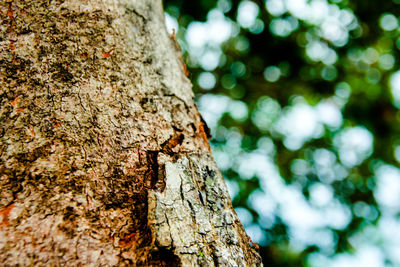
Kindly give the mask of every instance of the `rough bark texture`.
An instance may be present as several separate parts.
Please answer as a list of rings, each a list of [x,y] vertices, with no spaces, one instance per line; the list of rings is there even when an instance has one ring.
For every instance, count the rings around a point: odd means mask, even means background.
[[[179,52],[165,31],[161,0],[101,0],[5,1],[0,1],[0,158],[0,266],[24,265],[157,266],[251,266],[260,265],[260,257],[252,247],[233,209],[223,180],[210,154],[207,137],[207,129],[194,104],[190,81],[185,77]]]

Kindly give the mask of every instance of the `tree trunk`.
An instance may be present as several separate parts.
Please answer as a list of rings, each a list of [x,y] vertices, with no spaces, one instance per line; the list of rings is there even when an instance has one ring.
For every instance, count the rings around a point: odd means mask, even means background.
[[[190,81],[186,78],[177,47],[165,30],[161,0],[65,0],[0,1],[0,99],[0,262],[2,266],[26,265],[155,266],[261,266],[259,254],[249,244],[249,240],[232,207],[223,179],[211,156],[207,135],[207,128],[200,116],[193,100]]]

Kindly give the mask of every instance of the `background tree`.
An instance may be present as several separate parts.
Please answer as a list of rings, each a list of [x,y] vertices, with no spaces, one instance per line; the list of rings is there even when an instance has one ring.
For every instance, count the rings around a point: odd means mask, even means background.
[[[196,265],[247,266],[260,265],[260,259],[233,210],[225,184],[210,154],[206,127],[195,106],[190,81],[185,77],[179,49],[166,32],[161,1],[70,0],[66,1],[0,1],[0,157],[0,264],[7,266],[21,265],[116,266],[189,266]]]
[[[166,7],[170,27],[179,27],[177,33],[192,79],[195,83],[195,91],[200,110],[211,129],[213,153],[228,182],[235,207],[253,241],[260,242],[262,256],[266,266],[332,266],[336,264],[387,266],[400,264],[397,251],[400,247],[398,232],[399,226],[400,161],[399,132],[400,75],[398,68],[400,42],[399,35],[399,1],[295,0],[238,1],[234,0],[204,1],[167,0]]]

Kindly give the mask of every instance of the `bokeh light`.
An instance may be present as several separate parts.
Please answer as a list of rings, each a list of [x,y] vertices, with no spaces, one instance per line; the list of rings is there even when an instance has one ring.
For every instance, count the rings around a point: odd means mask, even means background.
[[[267,0],[263,1],[241,0],[195,1],[169,0],[165,2],[167,30],[177,35],[193,84],[199,110],[211,130],[213,154],[224,177],[237,213],[251,239],[260,245],[260,253],[266,266],[400,266],[400,102],[400,71],[398,67],[400,52],[399,0],[388,1],[342,0]]]

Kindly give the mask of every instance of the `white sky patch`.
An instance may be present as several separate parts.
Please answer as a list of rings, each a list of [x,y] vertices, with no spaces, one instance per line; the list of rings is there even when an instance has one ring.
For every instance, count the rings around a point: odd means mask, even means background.
[[[292,172],[293,173],[299,176],[304,176],[310,172],[311,172],[311,167],[309,163],[306,160],[302,159],[296,159],[292,161],[290,168]]]
[[[238,194],[239,190],[239,187],[237,183],[238,182],[232,181],[225,179],[225,182],[227,186],[229,194],[232,200],[233,198],[234,200],[234,197]]]
[[[230,99],[229,97],[225,96],[209,94],[203,94],[198,101],[199,109],[199,110],[204,118],[204,119],[211,130],[215,130],[216,127],[219,119],[226,111],[228,107]]]
[[[298,229],[300,231],[306,229],[319,228],[324,226],[324,223],[322,219],[322,215],[308,204],[301,191],[299,187],[293,186],[287,186],[280,194],[282,199],[280,205],[280,214],[287,224]]]
[[[233,28],[232,22],[227,19],[220,10],[212,10],[209,14],[207,22],[199,22],[195,21],[190,23],[187,29],[185,36],[186,41],[188,42],[189,46],[197,48],[201,47],[207,44],[215,45],[219,45],[228,39],[231,35]]]
[[[372,154],[373,148],[373,135],[368,130],[363,127],[346,128],[339,132],[334,138],[334,144],[338,151],[340,159],[343,164],[348,167],[352,167],[356,166],[360,164],[367,158]]]
[[[333,200],[329,201],[325,198],[320,204],[318,208],[312,207],[304,197],[299,187],[295,186],[288,186],[280,193],[279,206],[279,214],[284,221],[289,226],[290,234],[290,240],[292,244],[300,250],[306,247],[306,246],[314,244],[325,250],[333,250],[334,246],[334,240],[331,231],[327,230],[323,231],[322,229],[329,227],[336,229],[343,229],[347,226],[351,219],[351,213],[346,206],[341,205],[337,200]],[[319,198],[314,194],[320,194],[316,191],[321,190],[330,191],[329,187],[319,187],[314,189],[313,196]],[[319,195],[320,201],[321,201],[323,197]],[[315,233],[321,233],[319,235]]]
[[[290,247],[295,251],[300,252],[305,249],[309,245],[317,245],[324,253],[329,254],[334,251],[334,239],[333,232],[327,229],[317,229],[299,230],[295,228],[294,229],[290,229],[289,233],[290,237]]]
[[[308,17],[311,10],[309,9],[307,4],[305,0],[285,0],[285,6],[287,9],[289,13],[298,18],[304,20]]]
[[[275,66],[268,66],[264,71],[264,77],[267,81],[271,82],[275,82],[280,79],[281,73],[281,72],[279,68]]]
[[[320,35],[325,38],[332,41],[336,46],[342,46],[346,44],[348,39],[349,35],[348,31],[338,22],[338,18],[334,18],[334,19],[331,18],[324,21],[321,26],[321,30]]]
[[[208,19],[206,23],[209,36],[209,38],[208,36],[209,41],[214,42],[220,44],[227,40],[231,35],[234,31],[232,22],[225,17],[223,13],[220,11],[216,9],[209,11],[207,18],[209,18]]]
[[[316,109],[316,113],[318,114],[319,120],[323,123],[329,128],[333,130],[339,128],[342,124],[343,123],[342,114],[339,106],[332,101],[322,101],[315,107]]]
[[[248,117],[248,110],[247,105],[243,102],[239,100],[231,100],[231,101],[228,108],[230,116],[234,119],[240,122],[241,122],[245,121]]]
[[[281,177],[278,169],[273,160],[265,155],[258,154],[262,156],[257,159],[261,160],[257,166],[259,167],[256,171],[257,176],[259,177],[260,181],[261,188],[271,196],[276,202],[280,197],[280,193],[285,190],[285,183]]]
[[[388,266],[384,264],[384,255],[394,264],[389,266],[400,266],[400,224],[399,220],[395,218],[396,214],[389,215],[386,213],[381,215],[377,225],[366,225],[363,229],[352,236],[349,241],[354,249],[354,254],[339,254],[331,259],[331,263],[323,265],[326,266],[384,266]],[[367,250],[374,257],[370,257],[365,254]],[[367,256],[368,261],[363,260]]]
[[[286,12],[298,19],[303,21],[308,24],[314,25],[317,29],[317,35],[322,39],[328,40],[334,45],[340,47],[345,45],[348,41],[349,35],[349,31],[355,29],[358,25],[357,19],[351,10],[347,9],[340,9],[336,4],[330,4],[325,0],[266,0],[266,8],[271,15],[278,17],[284,15]],[[288,30],[274,31],[275,27],[271,27],[272,32],[277,35],[288,36],[283,34]]]
[[[345,167],[338,163],[335,155],[333,152],[326,149],[316,149],[313,154],[313,159],[315,163],[316,168],[313,169],[315,174],[317,175],[320,181],[324,183],[329,184],[337,180],[342,180],[348,176],[348,172]]]
[[[307,44],[306,49],[307,56],[314,61],[318,62],[319,61],[323,62],[324,64],[329,65],[333,64],[337,61],[338,57],[335,51],[331,48],[330,48],[326,42],[318,40],[312,40]]]
[[[323,182],[329,184],[333,182],[338,180],[342,180],[348,177],[348,170],[340,164],[336,163],[335,165],[330,167],[331,168],[319,168],[315,171],[319,179]]]
[[[296,150],[302,147],[305,142],[313,138],[320,137],[323,133],[323,127],[319,122],[318,117],[313,108],[307,104],[303,103],[298,103],[293,106],[288,108],[284,110],[283,114],[277,122],[274,127],[275,130],[284,136],[284,143],[287,148],[292,150]]]
[[[323,133],[323,125],[327,126],[331,131],[337,129],[342,125],[343,121],[340,107],[332,100],[323,100],[314,107],[313,107],[301,101],[293,106],[286,108],[283,113],[273,127],[276,131],[284,136],[284,143],[286,147],[292,150],[296,150],[302,147],[304,143],[311,139],[320,137]],[[262,119],[257,117],[258,114],[254,114],[253,119],[257,126],[259,123],[262,128]]]
[[[394,30],[399,26],[397,18],[392,14],[388,13],[386,13],[382,15],[379,21],[379,23],[382,29],[386,31],[390,31]]]
[[[218,8],[223,12],[227,12],[232,8],[232,4],[230,0],[219,0],[217,4]]]
[[[206,90],[210,90],[210,89],[214,88],[215,84],[216,84],[216,80],[215,75],[209,72],[202,72],[198,77],[198,83],[200,87]]]
[[[374,195],[377,201],[382,207],[382,211],[385,212],[396,213],[400,211],[400,170],[394,166],[386,165],[382,165],[375,171],[377,178],[377,187],[375,191],[374,190]]]
[[[260,226],[256,224],[252,224],[246,227],[245,226],[246,232],[251,238],[253,242],[257,243],[262,246],[265,245],[266,245],[266,237],[264,232],[260,227]]]
[[[333,191],[331,187],[323,184],[321,183],[315,183],[310,186],[310,197],[311,203],[317,206],[325,206],[330,203],[333,199]]]
[[[352,218],[352,215],[350,210],[347,206],[342,204],[336,199],[332,201],[332,202],[325,206],[323,212],[322,210],[324,219],[326,223],[326,225],[334,229],[345,229],[350,222]]]
[[[330,6],[331,5],[328,5],[326,1],[317,1],[313,0],[315,1],[311,1],[305,5],[306,9],[308,9],[309,10],[308,15],[305,20],[307,20],[314,24],[320,24],[325,22],[325,20],[331,19],[332,15],[329,10]]]
[[[310,202],[305,199],[299,186],[295,185],[286,185],[279,172],[272,158],[265,153],[255,152],[245,153],[241,152],[232,167],[240,173],[241,178],[247,179],[257,175],[260,179],[261,188],[253,192],[248,199],[248,205],[258,212],[259,216],[258,222],[261,227],[269,229],[275,224],[275,216],[279,216],[289,228],[291,247],[300,249],[313,244],[318,246],[325,251],[330,251],[334,248],[335,241],[333,237],[333,233],[329,230],[322,230],[327,227],[335,229],[345,229],[352,218],[351,212],[347,206],[342,204],[333,197],[333,191],[330,186],[322,183],[316,183],[311,187],[310,198]],[[259,227],[252,230],[251,237],[260,242],[265,242],[259,233],[263,233]],[[328,159],[322,160],[321,165],[330,165],[336,159],[331,159],[327,156]],[[241,212],[247,225],[251,222],[246,212]],[[250,224],[246,229],[252,229]]]
[[[257,142],[257,150],[255,151],[259,151],[261,153],[266,154],[271,157],[274,157],[276,153],[276,148],[272,139],[268,137],[264,136],[260,138],[259,138]]]
[[[318,168],[331,168],[335,165],[336,161],[336,157],[334,153],[326,149],[321,149],[316,149],[313,154],[313,159]]]
[[[202,54],[199,60],[199,62],[201,66],[204,70],[211,71],[215,69],[218,65],[220,60],[220,57],[222,53],[221,50],[213,50],[209,49]]]
[[[271,98],[265,96],[258,99],[256,108],[255,109],[252,114],[251,118],[253,122],[261,131],[265,132],[269,131],[273,129],[273,124],[278,117],[279,117],[281,112],[281,108],[278,102],[275,100]]]
[[[240,207],[236,207],[235,210],[241,222],[245,227],[251,224],[253,220],[253,216],[252,215],[246,208]]]
[[[293,31],[297,29],[299,24],[297,19],[291,16],[290,16],[286,18],[276,18],[272,19],[270,25],[270,29],[273,34],[278,36],[285,37],[289,36]]]
[[[217,148],[214,148],[213,151],[213,156],[218,164],[218,166],[221,171],[225,171],[232,167],[232,161],[231,159],[232,155],[229,155],[225,152]]]
[[[237,166],[233,168],[238,171],[242,179],[249,179],[256,175],[258,171],[262,171],[266,165],[263,163],[267,160],[265,156],[265,155],[260,154],[256,153],[252,152],[254,153],[247,153],[240,156],[237,160]]]
[[[357,201],[353,206],[353,208],[355,216],[364,218],[370,221],[372,221],[376,220],[379,215],[378,211],[373,205],[369,205],[366,203],[362,201]]]
[[[237,128],[233,127],[231,127],[226,133],[226,145],[224,149],[225,152],[232,157],[233,157],[233,155],[236,159],[238,156],[242,151],[241,145],[243,137],[241,133]]]
[[[283,0],[267,0],[265,4],[266,8],[271,15],[276,16],[280,16],[284,14],[287,10],[286,8]]]
[[[252,192],[247,201],[249,206],[253,208],[259,215],[259,222],[262,227],[267,228],[271,228],[275,222],[275,211],[277,204],[275,200],[269,195],[265,194],[264,192],[259,189],[255,190],[257,191]]]
[[[164,12],[165,18],[165,23],[167,30],[170,35],[175,31],[175,33],[177,33],[179,29],[179,26],[177,21],[176,18],[170,15],[166,12]]]
[[[205,23],[195,21],[190,23],[187,29],[185,36],[186,41],[188,42],[189,46],[198,48],[204,46],[207,42],[208,41],[207,32],[209,25]]]
[[[234,23],[224,16],[223,12],[218,9],[213,9],[208,14],[206,22],[201,22],[195,21],[190,23],[186,31],[185,38],[188,45],[187,49],[189,51],[191,62],[195,65],[199,65],[204,69],[210,71],[216,68],[219,64],[222,53],[220,45],[234,35],[235,35],[235,27]]]
[[[339,15],[339,20],[344,24],[342,25],[346,25],[347,28],[351,30],[355,29],[357,26],[357,20],[352,10],[347,8],[345,9],[341,9]]]
[[[228,113],[234,119],[238,121],[245,121],[248,117],[248,110],[247,105],[243,102],[238,100],[234,100],[226,96],[209,94],[204,94],[199,98],[198,102],[199,110],[204,118],[207,124],[213,133],[215,131],[219,120],[224,113]],[[209,74],[206,71],[205,74]]]
[[[245,28],[249,28],[251,27],[255,24],[257,17],[259,13],[259,8],[257,4],[251,1],[243,1],[239,4],[237,16],[237,20],[240,25]]]
[[[309,258],[309,262],[311,266],[316,267],[322,266],[339,267],[384,267],[384,256],[382,252],[379,248],[365,245],[356,250],[354,254],[346,253],[337,254],[331,258],[328,258],[318,253],[313,253]]]
[[[394,262],[395,266],[400,266],[400,224],[398,220],[392,217],[382,217],[379,222],[377,231],[377,235],[384,238],[383,247],[381,241],[380,244],[384,251],[388,254],[390,259]]]

